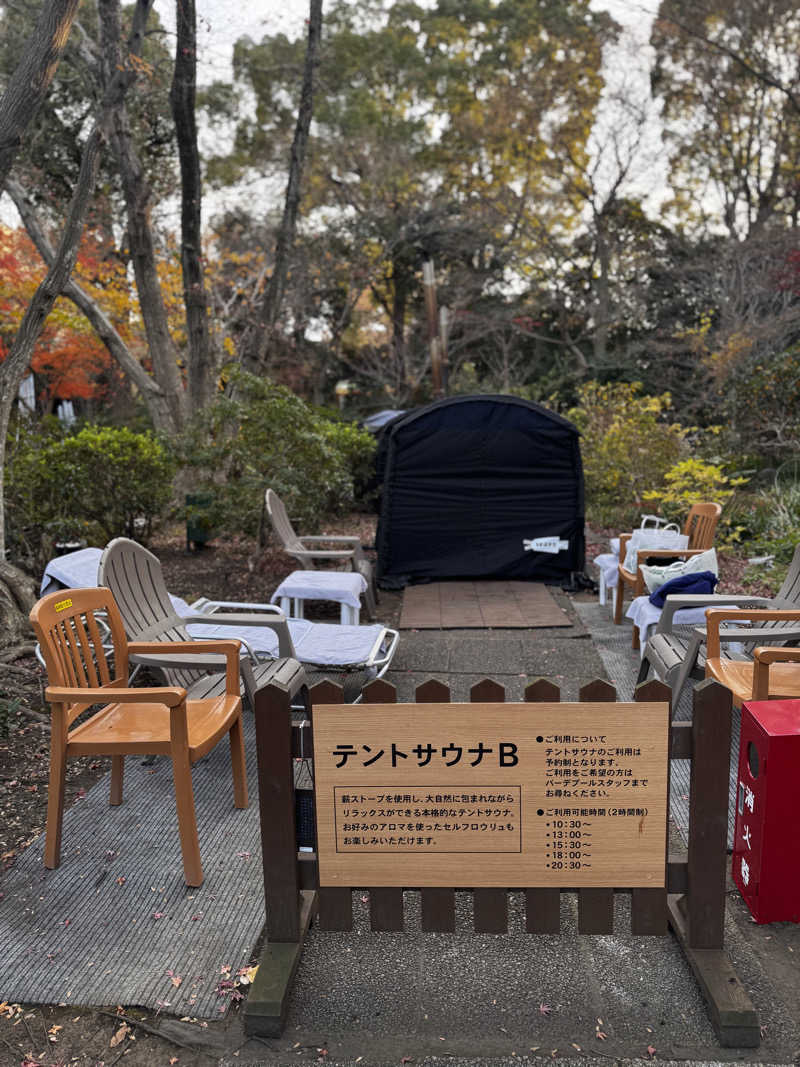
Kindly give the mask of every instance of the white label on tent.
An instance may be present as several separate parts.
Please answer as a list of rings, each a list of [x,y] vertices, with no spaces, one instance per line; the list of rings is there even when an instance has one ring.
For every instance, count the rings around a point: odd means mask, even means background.
[[[570,543],[566,540],[560,539],[556,536],[550,537],[543,537],[531,540],[527,539],[523,540],[523,548],[527,551],[541,552],[555,554],[563,550],[568,549]]]

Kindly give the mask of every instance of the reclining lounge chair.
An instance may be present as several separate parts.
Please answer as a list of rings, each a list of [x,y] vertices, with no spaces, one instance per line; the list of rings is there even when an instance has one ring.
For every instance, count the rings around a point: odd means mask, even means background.
[[[303,664],[303,685],[310,685],[324,677],[343,685],[345,702],[359,701],[363,685],[387,671],[397,646],[398,632],[379,625],[361,626],[316,623],[301,619],[287,619],[275,605],[222,602],[203,599],[190,606],[168,594],[159,561],[152,553],[125,537],[112,540],[101,555],[97,583],[109,587],[118,603],[128,635],[133,640],[170,641],[190,639],[239,638],[249,654],[243,657],[244,690],[250,702],[256,689],[274,677],[274,660],[288,658]],[[190,662],[170,657],[169,662],[152,656],[141,662],[164,671],[186,671]],[[297,682],[292,697],[301,686]],[[170,672],[170,685],[176,676]]]

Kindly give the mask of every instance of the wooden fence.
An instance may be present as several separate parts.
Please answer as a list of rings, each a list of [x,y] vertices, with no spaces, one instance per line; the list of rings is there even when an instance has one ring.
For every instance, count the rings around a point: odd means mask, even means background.
[[[669,758],[692,760],[688,848],[686,854],[666,855],[665,888],[632,888],[631,893],[631,933],[638,935],[665,934],[671,925],[684,951],[708,1003],[711,1019],[722,1046],[757,1047],[761,1035],[755,1011],[724,949],[731,708],[730,691],[709,680],[696,687],[692,722],[672,722],[669,740]],[[302,756],[313,759],[313,705],[342,703],[342,689],[325,681],[311,690],[311,723],[292,724],[288,693],[273,685],[259,691],[255,702],[266,914],[267,947],[245,1012],[248,1032],[273,1035],[281,1032],[291,985],[310,921],[316,913],[321,930],[352,929],[352,888],[318,887],[315,856],[297,852],[293,759]],[[613,934],[614,892],[620,887],[578,888],[578,929],[581,934]],[[573,888],[526,888],[526,930],[533,935],[560,933],[560,894]],[[498,934],[507,931],[507,889],[477,888],[472,891],[474,932]],[[455,927],[455,888],[445,886],[420,889],[423,931],[453,931]],[[359,887],[368,890],[371,926],[374,931],[403,930],[403,888]],[[559,687],[538,678],[525,689],[525,704],[560,702]],[[474,704],[503,702],[504,688],[488,678],[472,687],[469,697]],[[581,702],[615,702],[615,687],[599,679],[580,688]],[[416,703],[442,703],[451,700],[448,686],[431,680],[416,689]],[[364,688],[364,704],[396,703],[396,690],[380,679]],[[669,702],[670,690],[657,680],[640,684],[635,693],[636,702]]]

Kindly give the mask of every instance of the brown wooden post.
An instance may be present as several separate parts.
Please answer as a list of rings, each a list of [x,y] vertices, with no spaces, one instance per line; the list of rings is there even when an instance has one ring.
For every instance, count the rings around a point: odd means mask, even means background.
[[[254,702],[263,870],[264,874],[267,937],[270,942],[297,942],[300,938],[300,906],[292,748],[291,709],[288,691],[271,684],[256,691]]]
[[[507,915],[507,888],[474,888],[473,893],[473,917],[475,933],[506,933],[508,924]],[[501,685],[489,679],[484,679],[470,687],[470,700],[474,703],[490,703],[505,702],[505,690]]]
[[[376,931],[402,931],[404,923],[403,906],[403,887],[369,887],[369,894],[371,930]],[[369,686],[369,695],[364,691],[364,702],[380,704],[386,703],[395,704],[397,699],[395,687],[381,680],[377,680]]]
[[[714,681],[706,680],[695,688],[692,727],[694,756],[691,769],[688,856],[688,877],[689,891],[687,899],[688,938],[690,947],[697,949],[723,948],[727,854],[727,839],[732,699],[730,691]]]
[[[582,934],[613,934],[614,898],[614,887],[581,888],[578,892],[578,931]],[[583,685],[579,691],[579,701],[584,702],[616,702],[616,690],[614,686],[600,678]]]
[[[666,935],[668,927],[666,884],[663,888],[652,888],[634,887],[631,892],[631,930],[634,935]],[[667,707],[666,715],[669,721],[670,711],[671,689],[656,679],[640,684],[635,691],[634,698],[637,702],[652,703],[666,703]],[[668,751],[666,788],[667,802],[665,836],[665,876],[669,845],[669,828],[670,760]]]
[[[348,931],[352,929],[352,886],[344,887],[320,887],[318,895],[319,900],[318,921],[321,929],[328,930]],[[328,680],[311,687],[310,696],[313,724],[313,705],[318,704],[343,704],[343,689]]]
[[[292,985],[300,960],[305,936],[316,906],[316,892],[300,891],[299,883],[292,746],[291,702],[288,690],[273,683],[258,690],[254,698],[261,831],[265,894],[267,939],[261,953],[256,977],[250,989],[244,1011],[244,1025],[246,1034],[267,1037],[279,1037],[285,1024]]]
[[[421,891],[421,925],[424,932],[455,932],[455,893],[451,887],[424,887]],[[450,701],[450,689],[443,683],[432,679],[417,687],[415,697],[417,703],[446,703]]]
[[[537,934],[558,934],[560,930],[560,889],[550,887],[526,888],[526,932]],[[531,703],[560,703],[560,688],[545,678],[536,678],[525,688],[525,701]]]
[[[669,894],[668,899],[669,919],[708,1005],[713,1026],[722,1046],[737,1048],[756,1048],[760,1042],[759,1020],[748,995],[723,946],[724,928],[732,697],[729,691],[710,679],[695,687],[691,728],[691,745],[687,744],[685,724],[672,724],[671,755],[675,758],[688,755],[690,747],[692,759],[688,849],[684,895]]]

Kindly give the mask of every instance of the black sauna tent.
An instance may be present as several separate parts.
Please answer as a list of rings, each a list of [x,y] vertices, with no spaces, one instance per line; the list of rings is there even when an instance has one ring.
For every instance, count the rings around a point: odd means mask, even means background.
[[[570,422],[533,402],[509,396],[478,395],[447,398],[399,416],[383,429],[377,457],[378,479],[382,489],[376,545],[378,553],[378,578],[383,588],[401,588],[410,583],[453,578],[534,579],[558,583],[583,570],[585,560],[583,475],[578,431]]]

